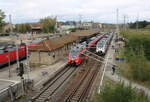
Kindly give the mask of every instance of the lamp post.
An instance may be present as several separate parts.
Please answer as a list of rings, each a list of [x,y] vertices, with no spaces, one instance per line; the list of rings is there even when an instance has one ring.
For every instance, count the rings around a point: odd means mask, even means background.
[[[16,43],[16,56],[17,64],[17,68],[21,67],[20,66],[19,61],[19,56],[18,49],[18,45]]]
[[[26,53],[27,65],[27,70],[28,74],[27,72],[28,80],[30,79],[29,73],[30,74],[31,69],[29,63],[29,51],[27,43],[26,46]]]
[[[9,69],[9,73],[8,77],[10,78],[11,77],[10,66],[10,55],[5,56],[8,58],[8,63]]]

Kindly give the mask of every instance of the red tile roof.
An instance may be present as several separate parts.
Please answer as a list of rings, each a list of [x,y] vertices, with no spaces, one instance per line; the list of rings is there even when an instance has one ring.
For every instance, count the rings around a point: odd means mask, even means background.
[[[92,35],[101,31],[97,30],[83,30],[81,31],[73,32],[68,35],[64,35],[60,37],[52,38],[48,40],[45,40],[41,42],[37,45],[31,48],[30,50],[33,51],[49,51],[54,50],[58,48],[62,47],[66,44],[73,42],[79,39],[79,37]]]

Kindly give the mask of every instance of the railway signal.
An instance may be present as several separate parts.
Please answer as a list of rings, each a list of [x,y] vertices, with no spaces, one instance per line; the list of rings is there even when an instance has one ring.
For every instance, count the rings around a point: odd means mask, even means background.
[[[18,75],[18,76],[23,77],[24,71],[24,67],[23,63],[20,63],[19,66],[20,66],[18,70],[19,70]]]
[[[20,66],[18,70],[20,70],[18,72],[18,76],[20,76],[21,80],[22,92],[22,96],[26,95],[25,94],[24,87],[24,76],[23,78],[24,71],[24,67],[23,63],[19,63],[19,67]]]

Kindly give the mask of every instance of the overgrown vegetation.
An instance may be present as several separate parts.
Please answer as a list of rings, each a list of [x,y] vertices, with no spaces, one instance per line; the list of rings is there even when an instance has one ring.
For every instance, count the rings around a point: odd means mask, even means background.
[[[0,9],[0,31],[1,33],[5,24],[4,20],[6,16],[4,12]]]
[[[31,28],[29,24],[27,23],[23,24],[16,24],[15,32],[26,33],[26,32],[30,32],[31,30]]]
[[[150,31],[141,30],[137,31],[133,30],[127,30],[129,31],[121,32],[126,39],[127,40],[125,49],[124,50],[124,55],[126,58],[126,62],[129,66],[129,68],[125,70],[128,72],[127,78],[128,77],[134,80],[141,82],[149,83],[150,81]]]
[[[129,23],[129,27],[133,29],[136,29],[137,24],[138,24],[138,28],[149,28],[146,26],[150,25],[150,22],[143,20],[145,21],[140,21],[136,22],[138,21],[131,23]]]
[[[43,24],[42,31],[45,33],[53,33],[55,30],[56,20],[57,19],[48,17],[43,19],[42,20],[41,18],[40,23]]]
[[[138,93],[130,86],[126,86],[122,83],[118,83],[114,85],[110,84],[106,84],[102,90],[100,94],[96,94],[97,98],[96,96],[96,102],[148,102],[148,101],[147,97],[142,94],[141,92],[139,93]]]

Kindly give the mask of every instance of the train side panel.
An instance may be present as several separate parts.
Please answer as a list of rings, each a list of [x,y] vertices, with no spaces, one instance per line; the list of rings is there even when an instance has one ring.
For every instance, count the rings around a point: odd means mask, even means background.
[[[17,53],[16,49],[11,50],[13,51],[5,51],[5,52],[0,54],[0,67],[1,67],[9,63],[10,60],[10,63],[15,62],[17,58]],[[23,46],[21,45],[18,49],[18,53],[19,59],[22,59],[26,57],[26,48],[23,44]]]

